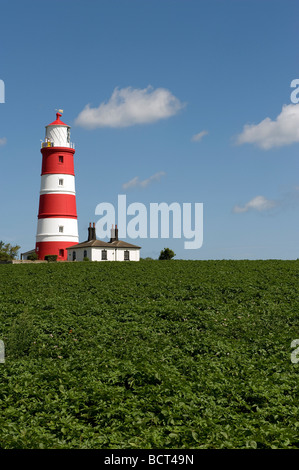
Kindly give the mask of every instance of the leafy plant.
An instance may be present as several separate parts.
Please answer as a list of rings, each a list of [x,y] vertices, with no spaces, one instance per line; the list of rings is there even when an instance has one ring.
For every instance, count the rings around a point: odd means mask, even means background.
[[[163,449],[232,448],[236,449],[299,448],[297,408],[298,396],[298,365],[291,362],[291,341],[299,336],[299,261],[178,261],[171,263],[153,261],[149,263],[55,263],[11,265],[0,264],[0,339],[5,343],[5,364],[0,365],[0,436],[1,448],[44,448]]]
[[[37,333],[33,317],[25,310],[17,316],[12,325],[9,331],[7,338],[7,344],[6,349],[8,356],[12,356],[17,358],[27,356],[30,352],[32,345]]]

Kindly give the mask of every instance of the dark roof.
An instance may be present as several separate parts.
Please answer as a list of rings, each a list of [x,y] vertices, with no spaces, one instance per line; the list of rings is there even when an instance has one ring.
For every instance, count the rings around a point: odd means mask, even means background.
[[[67,247],[67,249],[84,248],[89,247],[116,248],[136,248],[140,249],[141,247],[120,240],[111,242],[104,242],[100,240],[90,240]]]
[[[34,253],[35,251],[35,249],[34,249],[21,253],[21,255],[25,255],[30,253]]]

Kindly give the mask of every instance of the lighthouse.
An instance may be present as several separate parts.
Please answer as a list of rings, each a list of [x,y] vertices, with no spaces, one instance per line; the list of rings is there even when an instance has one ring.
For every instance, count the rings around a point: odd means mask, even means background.
[[[62,261],[67,260],[67,247],[74,245],[78,243],[78,228],[76,204],[74,163],[74,156],[75,152],[74,145],[70,140],[70,126],[61,121],[62,110],[56,113],[56,120],[46,126],[45,139],[41,145],[42,160],[41,181],[39,203],[38,219],[35,250],[39,260],[44,260],[46,255],[57,255],[57,261]]]

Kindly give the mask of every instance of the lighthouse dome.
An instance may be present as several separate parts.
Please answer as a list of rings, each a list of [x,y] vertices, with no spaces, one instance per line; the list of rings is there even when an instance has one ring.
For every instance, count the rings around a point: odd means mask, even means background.
[[[46,126],[46,130],[45,141],[42,146],[61,147],[74,147],[70,141],[70,127],[59,119],[63,115],[57,111],[56,116],[56,120]]]

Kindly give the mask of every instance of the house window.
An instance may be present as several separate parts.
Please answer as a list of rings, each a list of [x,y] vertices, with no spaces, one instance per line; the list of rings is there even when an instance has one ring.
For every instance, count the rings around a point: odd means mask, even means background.
[[[62,233],[64,232],[64,226],[59,226],[59,232]]]
[[[87,256],[87,250],[84,250],[84,258],[88,257]]]
[[[59,257],[64,257],[64,249],[59,249]]]
[[[73,261],[76,261],[76,253],[77,252],[73,251],[73,256],[72,257]]]
[[[102,250],[102,254],[101,259],[103,260],[107,260],[107,250],[103,249],[105,250]]]
[[[64,184],[64,179],[59,179],[59,186],[63,186]]]
[[[59,156],[59,163],[63,163],[63,156]]]
[[[129,253],[128,249],[127,251],[126,249],[124,252],[124,260],[130,260]]]

